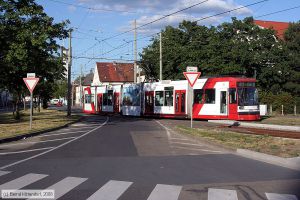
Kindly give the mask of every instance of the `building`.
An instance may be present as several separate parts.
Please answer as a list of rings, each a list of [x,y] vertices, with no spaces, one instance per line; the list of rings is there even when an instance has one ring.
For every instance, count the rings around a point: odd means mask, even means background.
[[[262,28],[271,29],[275,30],[277,38],[280,38],[282,41],[284,38],[284,32],[288,29],[289,25],[289,23],[287,22],[282,22],[270,21],[258,20],[254,20],[254,23],[260,27]]]
[[[95,68],[93,80],[92,84],[93,86],[108,85],[117,85],[127,83],[133,83],[134,81],[134,64],[132,63],[123,63],[111,62],[113,63],[105,62],[97,62]]]

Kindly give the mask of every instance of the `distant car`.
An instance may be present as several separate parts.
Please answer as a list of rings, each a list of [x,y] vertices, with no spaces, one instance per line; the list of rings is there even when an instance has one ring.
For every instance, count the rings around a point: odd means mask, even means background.
[[[63,106],[63,105],[62,101],[60,101],[55,105],[59,107]]]
[[[50,102],[51,105],[56,105],[61,101],[58,99],[51,99]]]

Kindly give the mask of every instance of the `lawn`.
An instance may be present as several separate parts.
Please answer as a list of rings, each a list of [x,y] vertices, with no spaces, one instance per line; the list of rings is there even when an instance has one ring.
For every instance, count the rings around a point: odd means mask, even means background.
[[[275,116],[267,117],[263,117],[261,121],[259,123],[269,124],[286,125],[296,126],[300,126],[300,116],[288,115],[280,116],[282,115],[273,115]]]
[[[75,121],[81,117],[77,115],[74,115],[70,117],[66,117],[66,113],[61,111],[53,110],[41,109],[41,112],[34,111],[32,126],[32,130],[30,130],[29,123],[29,110],[25,111],[21,111],[21,120],[14,120],[12,113],[0,113],[0,139],[14,136],[33,132],[42,131],[62,126]]]
[[[236,149],[238,148],[247,149],[272,155],[283,157],[293,157],[300,156],[300,139],[291,139],[275,137],[270,136],[266,135],[253,135],[233,132],[225,131],[217,129],[209,129],[211,130],[203,129],[192,129],[185,126],[176,126],[175,129],[181,133],[190,134],[211,142],[220,144],[227,148]]]

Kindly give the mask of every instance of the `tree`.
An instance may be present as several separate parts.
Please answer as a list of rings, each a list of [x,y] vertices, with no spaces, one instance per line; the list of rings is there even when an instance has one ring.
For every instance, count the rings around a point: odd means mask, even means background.
[[[63,64],[59,54],[59,46],[55,40],[67,37],[67,32],[66,28],[68,21],[58,23],[54,23],[54,19],[45,14],[42,6],[36,4],[34,0],[0,0],[0,61],[0,78],[2,81],[2,87],[5,87],[16,96],[16,106],[20,102],[22,93],[26,91],[25,85],[22,78],[26,77],[26,73],[31,72],[35,72],[38,78],[40,76],[40,82],[35,91],[35,94],[40,96],[44,99],[51,97],[49,87],[53,87],[55,80],[63,78],[64,69]],[[18,117],[18,105],[16,109]]]

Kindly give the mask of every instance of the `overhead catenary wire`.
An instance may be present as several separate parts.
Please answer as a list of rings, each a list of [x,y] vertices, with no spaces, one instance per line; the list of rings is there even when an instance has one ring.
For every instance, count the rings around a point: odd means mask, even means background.
[[[269,13],[257,16],[254,18],[259,18],[271,15],[276,14],[283,12],[289,11],[295,9],[300,8],[300,5],[292,7],[285,9],[280,10],[273,12]]]

